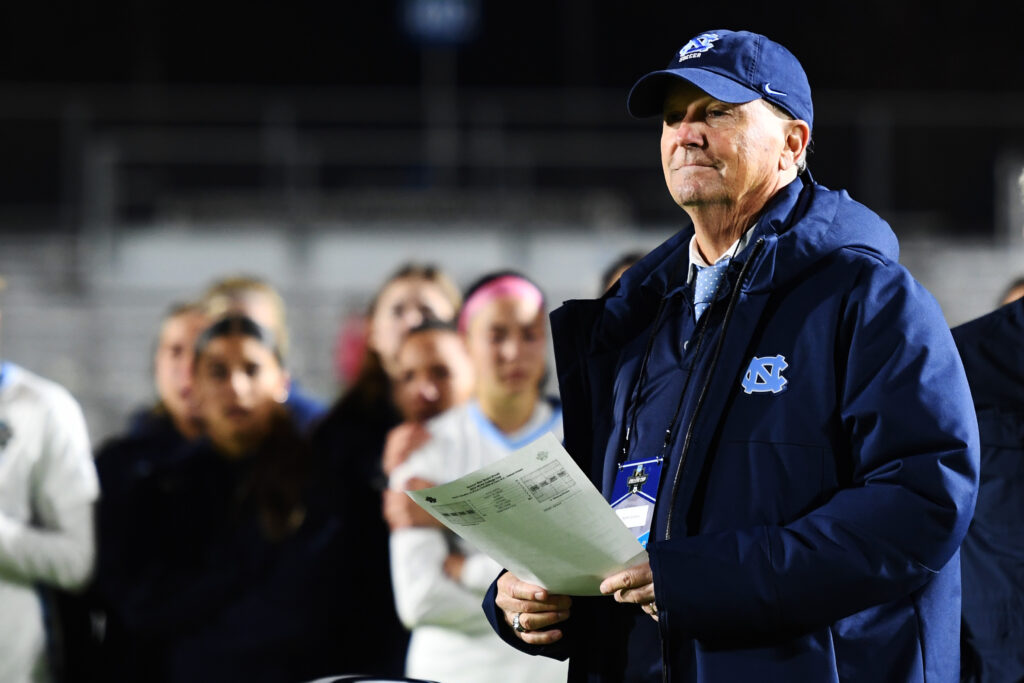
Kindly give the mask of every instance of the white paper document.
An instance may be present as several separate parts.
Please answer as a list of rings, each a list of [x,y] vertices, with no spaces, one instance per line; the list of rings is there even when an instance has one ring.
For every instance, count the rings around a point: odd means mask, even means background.
[[[600,595],[599,585],[605,577],[646,560],[648,554],[556,438],[550,433],[493,464],[438,487],[406,492],[411,498],[447,527],[523,580],[542,586],[553,593],[575,595]]]

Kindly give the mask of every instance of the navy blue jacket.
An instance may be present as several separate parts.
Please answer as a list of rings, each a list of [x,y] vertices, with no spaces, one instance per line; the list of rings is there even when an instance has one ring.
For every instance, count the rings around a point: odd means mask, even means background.
[[[116,619],[139,651],[132,653],[145,675],[130,677],[121,672],[103,680],[280,682],[306,680],[346,670],[357,648],[354,631],[343,607],[343,588],[349,585],[343,523],[332,514],[311,504],[299,529],[282,540],[269,540],[261,529],[257,510],[246,499],[255,465],[251,457],[231,460],[220,455],[205,439],[189,445],[137,483],[131,509],[107,526],[108,535],[124,555],[119,571],[104,581],[111,619]]]
[[[896,238],[880,217],[841,193],[799,179],[779,192],[767,206],[746,248],[734,258],[712,306],[697,325],[686,275],[692,227],[679,232],[624,274],[618,286],[598,301],[570,301],[551,315],[568,450],[606,496],[610,494],[630,398],[637,389],[640,360],[656,327],[646,381],[641,383],[634,456],[659,450],[666,425],[674,424],[662,477],[649,550],[660,617],[657,627],[634,606],[617,605],[609,598],[576,598],[561,642],[532,649],[515,639],[494,606],[493,588],[483,604],[499,634],[522,650],[571,660],[569,681],[592,683],[618,681],[955,681],[958,674],[960,577],[957,551],[973,513],[978,479],[977,426],[963,369],[938,304],[899,264]]]
[[[91,585],[79,594],[60,594],[57,603],[61,650],[58,661],[63,673],[56,678],[74,683],[97,681],[132,681],[152,678],[151,662],[154,655],[148,643],[128,630],[121,619],[117,606],[126,584],[130,580],[132,560],[137,556],[136,536],[124,532],[129,531],[148,536],[149,530],[136,525],[140,488],[149,477],[186,451],[189,443],[176,428],[166,411],[158,406],[138,409],[131,415],[127,432],[104,441],[96,450],[96,465],[102,494],[96,512],[97,538],[97,562]]]
[[[1024,681],[1024,302],[1023,298],[953,329],[953,334],[965,366],[978,418],[981,442],[981,478],[975,515],[962,546],[964,657],[974,662],[973,680],[989,683]]]
[[[410,633],[402,624],[396,611],[390,572],[389,547],[389,530],[382,513],[381,493],[388,482],[380,467],[387,432],[402,421],[391,400],[389,387],[377,394],[364,395],[359,390],[351,390],[334,403],[330,411],[314,428],[312,438],[318,462],[315,478],[320,482],[326,505],[333,508],[338,518],[357,521],[349,525],[342,551],[359,560],[348,563],[350,586],[359,586],[346,594],[346,611],[350,614],[361,614],[358,627],[362,633],[374,636],[361,638],[358,648],[353,648],[350,672],[387,676],[402,676]]]

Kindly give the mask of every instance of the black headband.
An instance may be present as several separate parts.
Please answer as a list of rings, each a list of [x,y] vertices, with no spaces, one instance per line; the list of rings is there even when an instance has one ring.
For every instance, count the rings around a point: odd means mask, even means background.
[[[204,330],[197,338],[194,347],[194,356],[197,360],[212,340],[221,337],[239,335],[254,338],[267,348],[272,351],[279,364],[283,365],[283,359],[274,333],[268,328],[261,325],[251,318],[240,314],[231,314],[219,319]]]

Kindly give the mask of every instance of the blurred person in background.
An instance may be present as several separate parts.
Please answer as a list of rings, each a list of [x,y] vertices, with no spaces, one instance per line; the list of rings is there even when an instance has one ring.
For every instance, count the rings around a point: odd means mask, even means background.
[[[83,413],[77,400],[63,387],[13,363],[0,359],[0,681],[14,683],[51,681],[50,655],[54,655],[53,623],[49,621],[54,590],[75,591],[85,586],[93,569],[95,553],[94,507],[99,487]]]
[[[397,353],[407,332],[428,320],[452,321],[461,301],[460,293],[446,273],[432,264],[406,263],[397,268],[378,289],[367,310],[367,339],[363,361],[356,381],[342,393],[314,433],[318,475],[328,485],[328,500],[342,520],[360,520],[348,539],[349,551],[359,553],[357,594],[346,598],[345,609],[360,615],[361,627],[374,637],[363,639],[355,672],[380,675],[402,675],[409,635],[395,613],[388,559],[388,528],[381,513],[381,494],[387,483],[381,468],[383,450],[388,432],[403,421],[394,400],[394,379],[397,368]]]
[[[318,507],[309,476],[311,448],[284,404],[290,386],[274,331],[245,316],[230,313],[204,330],[194,345],[193,391],[205,434],[174,459],[160,464],[134,490],[131,511],[105,528],[104,543],[125,560],[105,578],[104,589],[109,608],[136,646],[132,671],[123,668],[112,680],[183,681],[297,681],[338,672],[346,667],[346,647],[359,641],[347,628],[359,624],[339,608],[341,587],[349,587],[341,566],[340,524],[330,511]]]
[[[279,291],[262,278],[244,275],[224,277],[210,284],[200,298],[211,320],[232,312],[246,315],[274,332],[279,342],[283,361],[287,363],[290,349],[290,338],[285,301]],[[325,415],[328,406],[322,401],[306,393],[293,376],[288,387],[288,394],[285,404],[301,430],[308,431]]]
[[[606,267],[602,274],[600,296],[609,291],[618,281],[621,275],[630,267],[644,256],[646,252],[634,251],[630,251],[622,254]]]
[[[358,377],[366,351],[367,321],[363,311],[348,314],[339,324],[334,343],[334,362],[335,381],[338,387],[347,387],[352,385]]]
[[[65,665],[74,680],[99,680],[109,675],[122,679],[135,677],[116,673],[130,671],[138,646],[128,638],[122,625],[108,610],[101,586],[116,593],[118,586],[110,586],[111,577],[119,575],[117,566],[126,560],[116,533],[127,517],[134,515],[135,488],[161,464],[179,455],[189,442],[199,438],[202,428],[192,390],[192,368],[195,340],[209,321],[201,304],[195,302],[173,303],[162,317],[153,354],[153,377],[156,399],[153,404],[137,410],[130,418],[126,433],[106,439],[96,451],[96,462],[102,494],[97,513],[97,527],[99,542],[96,574],[92,585],[79,596],[62,596],[59,602],[63,635]]]
[[[547,334],[543,294],[536,284],[516,271],[502,271],[483,276],[467,290],[457,327],[464,336],[477,378],[472,400],[448,410],[427,423],[431,438],[392,471],[384,507],[391,530],[391,569],[399,615],[412,632],[406,668],[406,676],[456,683],[500,680],[504,683],[560,683],[566,680],[566,663],[526,655],[506,646],[491,630],[481,607],[482,598],[501,567],[493,560],[442,527],[405,494],[404,490],[445,483],[492,463],[549,432],[562,438],[561,411],[558,400],[543,394],[546,371]]]
[[[161,431],[171,428],[186,440],[195,439],[201,432],[201,426],[197,417],[191,391],[194,341],[210,320],[199,303],[192,302],[172,304],[162,320],[153,360],[154,382],[157,394],[157,403],[152,409],[136,413],[131,431],[136,432]]]
[[[387,475],[407,458],[409,454],[429,439],[429,433],[425,426],[426,421],[456,405],[460,405],[470,398],[474,385],[474,370],[465,345],[454,324],[429,320],[409,331],[399,348],[396,358],[396,376],[393,383],[395,403],[404,421],[389,431],[385,444],[382,463],[383,474]]]
[[[1020,298],[1024,297],[1024,276],[1016,278],[1009,283],[1004,290],[1000,300],[1000,305],[1004,305],[1012,302]],[[1024,170],[1018,177],[1018,185],[1020,189],[1020,198],[1024,201]]]
[[[975,513],[961,548],[962,598],[961,656],[964,680],[973,683],[1015,683],[1024,680],[1024,505],[1024,299],[1018,298],[983,316],[953,328],[952,333],[965,367],[978,420],[981,448],[980,482]]]
[[[981,447],[980,483],[975,513],[961,549],[963,586],[961,642],[963,680],[973,683],[1009,683],[1024,680],[1024,535],[1021,524],[1024,519],[1024,277],[1016,277],[1005,287],[996,310],[954,328],[952,332],[965,367],[979,424]],[[1024,200],[1024,170],[1017,180]]]
[[[97,457],[104,497],[130,484],[131,479],[146,475],[154,462],[161,459],[183,444],[200,436],[202,428],[192,392],[192,366],[195,340],[210,320],[199,302],[172,303],[161,321],[153,357],[153,377],[156,399],[153,405],[139,409],[130,417],[127,434],[110,439],[98,448]]]

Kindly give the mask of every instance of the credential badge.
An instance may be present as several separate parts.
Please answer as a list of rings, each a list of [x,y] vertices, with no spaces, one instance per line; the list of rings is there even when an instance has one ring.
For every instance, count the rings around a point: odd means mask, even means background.
[[[700,54],[708,51],[714,47],[713,43],[719,39],[719,35],[712,33],[704,33],[690,40],[679,52],[678,61],[681,62],[699,55]]]
[[[774,394],[780,393],[786,388],[788,381],[781,373],[789,366],[783,355],[774,355],[776,356],[756,357],[751,360],[742,383],[745,394],[770,392]]]

